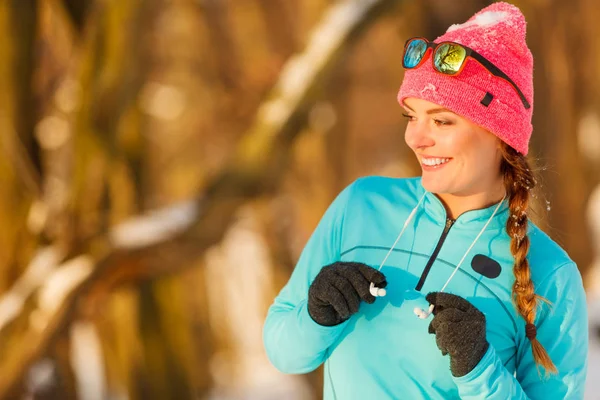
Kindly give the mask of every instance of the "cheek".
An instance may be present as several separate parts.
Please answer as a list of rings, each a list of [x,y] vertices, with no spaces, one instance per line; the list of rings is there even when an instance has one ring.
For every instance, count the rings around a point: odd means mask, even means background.
[[[476,135],[462,134],[458,135],[450,135],[443,139],[446,149],[450,150],[458,159],[458,161],[472,173],[479,176],[485,174],[492,166],[496,164],[496,147],[488,141],[484,141]]]
[[[453,155],[458,158],[460,158],[468,154],[472,153],[473,142],[470,140],[469,136],[464,134],[461,132],[448,132],[448,134],[440,135],[437,141],[440,147],[444,149],[441,153],[444,153],[449,155]]]
[[[498,151],[494,143],[479,141],[474,139],[470,144],[466,145],[465,150],[466,152],[468,148],[469,167],[472,168],[472,172],[478,176],[482,177],[499,170]]]

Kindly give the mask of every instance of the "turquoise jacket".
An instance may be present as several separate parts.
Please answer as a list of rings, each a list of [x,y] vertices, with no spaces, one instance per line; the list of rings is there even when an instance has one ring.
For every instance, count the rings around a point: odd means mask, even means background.
[[[358,312],[342,324],[332,327],[321,326],[313,321],[307,312],[307,298],[309,286],[322,267],[339,260],[362,262],[378,269],[411,211],[425,192],[419,178],[402,179],[377,177],[360,178],[342,191],[328,209],[305,247],[290,279],[270,307],[263,331],[264,342],[269,359],[281,372],[299,374],[314,370],[324,362],[324,399],[331,399],[582,399],[587,367],[588,342],[587,307],[581,277],[576,265],[562,249],[535,225],[529,224],[530,251],[528,257],[535,291],[553,304],[539,307],[536,317],[537,336],[558,369],[558,374],[547,377],[537,369],[533,359],[530,342],[525,335],[525,322],[516,312],[511,300],[513,258],[509,249],[510,239],[505,229],[509,209],[504,202],[445,290],[467,299],[486,315],[489,349],[477,366],[466,376],[455,378],[449,371],[449,357],[442,355],[428,329],[431,318],[422,321],[412,312],[415,307],[427,308],[426,294],[441,288],[496,207],[465,212],[447,229],[445,208],[435,195],[427,193],[417,212],[381,270],[388,280],[387,295],[376,300],[374,304],[362,303]]]

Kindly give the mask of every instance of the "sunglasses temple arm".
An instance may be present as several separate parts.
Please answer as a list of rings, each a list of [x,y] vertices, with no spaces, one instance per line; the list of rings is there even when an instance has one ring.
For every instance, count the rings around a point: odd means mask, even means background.
[[[525,108],[528,109],[531,107],[524,95],[518,87],[509,77],[502,73],[505,76],[498,76],[502,78],[503,78],[508,82],[511,84],[511,85],[515,90],[519,96]]]
[[[483,66],[487,69],[494,75],[507,81],[513,87],[520,98],[525,108],[528,109],[531,107],[524,95],[516,84],[503,72],[493,64],[486,59],[482,56],[474,51],[469,55],[476,60]]]

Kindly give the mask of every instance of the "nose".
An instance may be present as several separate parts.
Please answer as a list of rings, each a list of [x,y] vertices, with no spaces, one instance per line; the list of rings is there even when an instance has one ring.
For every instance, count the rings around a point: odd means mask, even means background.
[[[412,150],[416,150],[432,146],[436,143],[435,142],[431,134],[431,132],[427,124],[419,121],[416,121],[408,123],[405,133],[405,141]]]

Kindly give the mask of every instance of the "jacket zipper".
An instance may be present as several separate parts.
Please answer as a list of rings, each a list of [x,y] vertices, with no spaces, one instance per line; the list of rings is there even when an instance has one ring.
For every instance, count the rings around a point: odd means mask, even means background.
[[[452,227],[455,221],[450,218],[446,218],[446,222],[445,227],[437,244],[430,258],[427,263],[423,272],[414,290],[420,291],[421,290],[433,264],[436,259],[447,236],[451,227]]]

